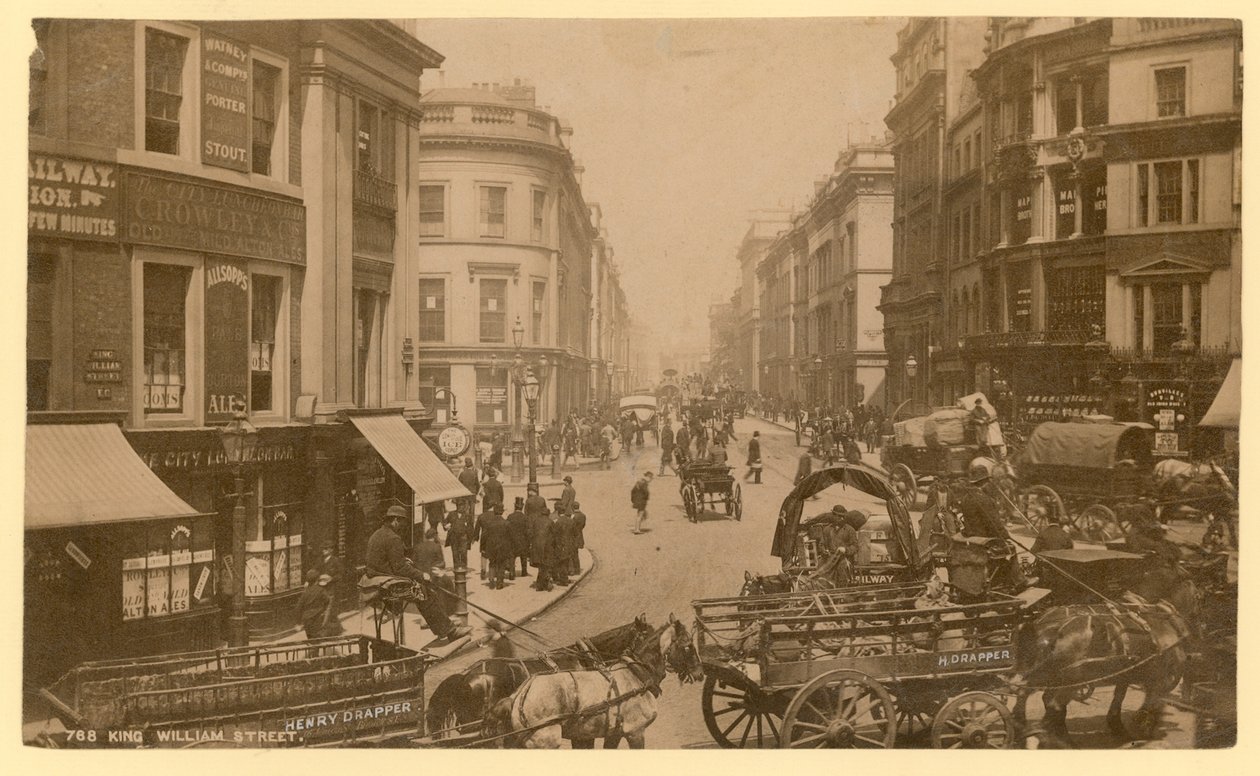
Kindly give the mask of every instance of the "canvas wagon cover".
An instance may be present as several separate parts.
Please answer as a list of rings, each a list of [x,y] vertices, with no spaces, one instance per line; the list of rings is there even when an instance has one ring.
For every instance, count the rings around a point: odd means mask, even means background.
[[[1018,465],[1051,465],[1110,469],[1121,459],[1136,456],[1139,465],[1150,465],[1150,445],[1146,438],[1146,431],[1139,427],[1115,423],[1068,423],[1048,422],[1038,426],[1029,438]]]

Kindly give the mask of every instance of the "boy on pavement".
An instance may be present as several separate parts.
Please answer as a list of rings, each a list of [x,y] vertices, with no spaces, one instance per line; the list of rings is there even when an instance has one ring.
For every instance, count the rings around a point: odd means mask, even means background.
[[[636,536],[642,533],[642,524],[647,518],[647,506],[649,498],[649,486],[653,476],[652,471],[645,471],[642,476],[631,489],[631,498],[632,506],[636,511],[635,527],[633,532]]]

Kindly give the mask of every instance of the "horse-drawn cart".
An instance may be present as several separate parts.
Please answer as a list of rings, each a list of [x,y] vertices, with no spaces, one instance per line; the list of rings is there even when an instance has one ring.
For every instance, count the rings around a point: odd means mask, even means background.
[[[1066,423],[1050,422],[1037,426],[1014,461],[1020,487],[1017,502],[1040,530],[1051,511],[1059,515],[1065,527],[1086,540],[1103,543],[1123,537],[1138,510],[1147,509],[1153,486],[1152,427],[1142,424],[1074,422]]]
[[[680,483],[680,491],[685,512],[689,520],[696,523],[707,507],[721,504],[726,514],[734,517],[737,521],[742,519],[743,507],[741,487],[733,475],[731,467],[723,464],[712,464],[701,461],[683,463],[678,472]]]
[[[1005,485],[1005,469],[996,465],[1005,450],[1005,443],[994,411],[986,403],[981,393],[959,399],[959,407],[931,409],[894,424],[894,435],[886,437],[881,448],[881,465],[888,473],[900,496],[910,505],[914,504],[920,486],[942,479],[964,478],[977,464],[992,473],[1000,485]],[[977,398],[989,412],[989,420],[983,425],[984,433],[975,423],[972,411]]]
[[[899,729],[929,726],[934,746],[1009,747],[1015,742],[1014,720],[1000,693],[1003,686],[997,675],[1011,670],[1015,663],[1015,635],[1045,590],[1033,589],[1017,597],[994,592],[972,604],[951,603],[944,584],[916,582],[848,589],[694,601],[698,647],[707,675],[702,696],[702,711],[711,734],[722,747],[825,747],[890,748],[896,743]]]
[[[154,657],[90,662],[79,665],[41,693],[70,731],[113,731],[135,746],[180,747],[191,745],[259,747],[361,745],[406,733],[421,734],[424,726],[424,675],[431,656],[374,638],[355,635],[286,643],[159,655]]]

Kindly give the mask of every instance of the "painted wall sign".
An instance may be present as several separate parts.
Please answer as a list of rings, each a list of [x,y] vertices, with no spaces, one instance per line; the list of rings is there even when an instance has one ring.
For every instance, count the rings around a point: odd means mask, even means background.
[[[116,165],[41,154],[30,154],[28,162],[28,229],[30,233],[89,239],[117,241],[118,237],[118,200],[117,191],[118,169]]]
[[[186,471],[229,466],[225,451],[220,446],[201,449],[174,450],[140,453],[141,457],[150,468],[156,471],[172,469]],[[300,451],[292,444],[287,443],[279,444],[259,444],[254,450],[248,462],[253,463],[292,462],[301,457]]]
[[[250,93],[249,50],[236,42],[208,29],[201,32],[201,162],[247,173],[250,169]]]
[[[89,352],[89,359],[86,364],[83,379],[85,383],[95,384],[108,383],[122,383],[123,361],[117,357],[117,351],[106,349],[94,349]],[[98,398],[110,398],[110,392],[109,388],[98,389]],[[105,396],[99,395],[103,391]]]
[[[123,176],[124,203],[123,216],[125,239],[135,243],[172,247],[299,264],[305,264],[305,207],[297,202],[229,187],[213,186],[174,175],[159,175],[146,172],[128,171]]]
[[[207,267],[205,301],[205,382],[206,422],[230,421],[235,411],[248,411],[249,348],[247,327],[250,321],[249,308],[249,284],[247,271],[244,263],[224,260],[216,260]]]

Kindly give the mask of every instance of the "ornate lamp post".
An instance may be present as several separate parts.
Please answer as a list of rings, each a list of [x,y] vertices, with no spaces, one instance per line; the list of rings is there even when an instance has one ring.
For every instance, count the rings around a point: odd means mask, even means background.
[[[524,334],[524,327],[518,314],[514,325],[511,330],[515,353],[511,369],[511,379],[516,390],[514,400],[512,451],[513,466],[510,478],[511,482],[520,482],[523,476],[523,440],[520,415],[520,390],[524,380],[526,370],[521,353]]]
[[[222,429],[221,438],[227,462],[232,465],[236,498],[232,519],[233,547],[233,594],[231,614],[229,620],[229,646],[248,646],[248,621],[245,613],[246,519],[244,496],[244,464],[252,460],[258,440],[258,430],[248,422],[246,413],[237,411],[230,422]]]
[[[529,477],[528,482],[532,485],[537,485],[537,478],[535,454],[535,429],[537,405],[540,391],[540,384],[537,378],[529,370],[522,386],[523,391],[529,410],[529,416],[530,432],[528,436],[528,452],[529,462],[528,471]]]
[[[823,376],[823,368],[824,362],[820,355],[816,355],[813,361],[814,377],[814,400],[815,404],[820,405],[827,402],[822,401],[821,390],[821,380]]]
[[[905,362],[905,369],[908,380],[907,381],[907,398],[914,398],[914,390],[913,381],[918,372],[918,363],[916,358],[912,352],[907,358]]]

